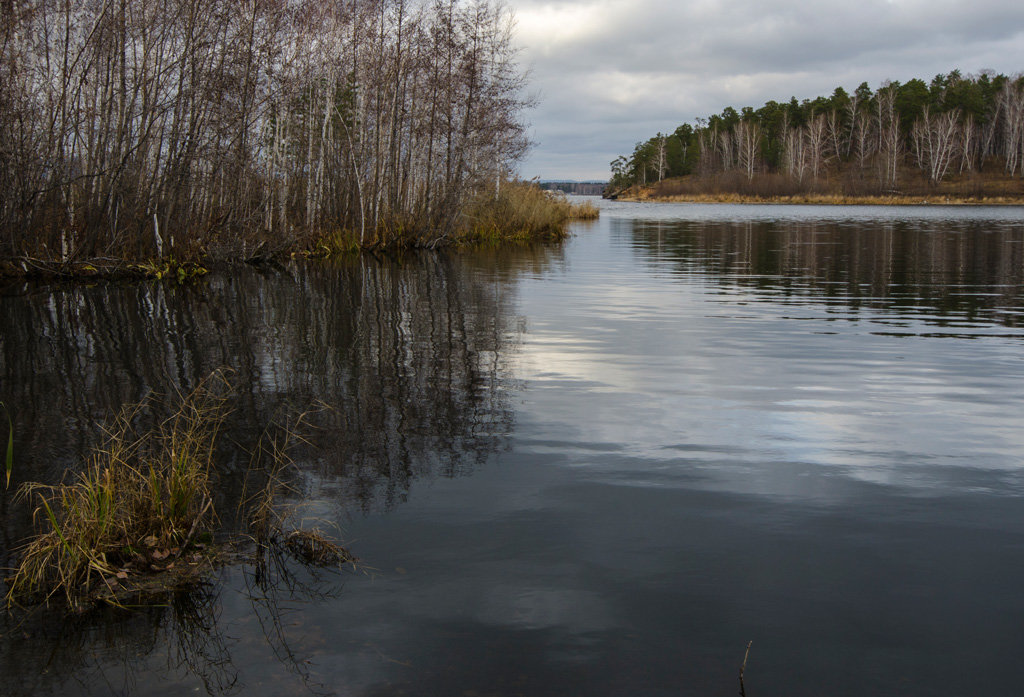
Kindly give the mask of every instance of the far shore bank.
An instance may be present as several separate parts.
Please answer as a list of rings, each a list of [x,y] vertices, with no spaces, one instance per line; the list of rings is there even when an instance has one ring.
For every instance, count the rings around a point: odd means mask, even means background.
[[[1024,179],[1002,171],[968,172],[951,176],[939,183],[931,182],[919,172],[909,167],[900,168],[899,185],[883,187],[849,166],[816,180],[801,181],[784,174],[763,172],[748,176],[739,171],[668,178],[655,182],[608,188],[604,196],[620,200],[675,202],[840,205],[1024,205]]]
[[[915,205],[966,205],[971,206],[994,205],[1024,205],[1024,196],[989,196],[976,197],[950,196],[942,194],[930,195],[873,195],[855,196],[832,194],[808,194],[773,196],[763,196],[729,193],[657,195],[645,190],[637,192],[628,192],[615,196],[615,200],[631,202],[690,203],[772,204],[783,205],[877,205],[892,206]]]

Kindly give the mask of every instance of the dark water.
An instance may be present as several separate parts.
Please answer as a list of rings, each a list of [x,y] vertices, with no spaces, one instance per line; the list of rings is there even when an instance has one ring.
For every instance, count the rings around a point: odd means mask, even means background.
[[[607,204],[600,222],[580,225],[564,247],[290,267],[214,278],[186,289],[158,284],[67,289],[9,288],[0,300],[0,400],[15,407],[17,478],[54,480],[97,435],[94,422],[149,390],[191,385],[219,365],[232,366],[239,395],[227,429],[231,442],[251,443],[276,413],[322,400],[334,408],[318,415],[313,447],[300,452],[308,517],[335,523],[366,566],[351,574],[315,576],[299,568],[288,584],[261,585],[245,567],[227,569],[209,588],[148,611],[0,624],[0,691],[12,694],[501,695],[735,695],[746,642],[753,642],[746,674],[748,696],[1014,694],[1019,691],[1024,619],[1024,211],[1018,208],[848,208]],[[2,496],[0,551],[5,557],[27,527],[27,513]],[[225,471],[244,467],[244,453],[225,454]],[[238,496],[227,474],[222,497]]]

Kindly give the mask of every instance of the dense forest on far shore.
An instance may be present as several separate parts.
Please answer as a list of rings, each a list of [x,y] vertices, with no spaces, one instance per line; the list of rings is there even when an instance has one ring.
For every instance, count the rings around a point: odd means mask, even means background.
[[[90,0],[25,0],[0,6],[0,267],[28,270],[34,262],[254,259],[296,250],[352,248],[392,244],[435,245],[466,237],[547,232],[566,207],[559,206],[535,229],[494,228],[495,222],[523,223],[507,209],[527,200],[533,225],[537,206],[552,197],[530,196],[535,187],[509,182],[510,173],[530,145],[522,112],[531,105],[512,39],[513,18],[498,0],[354,0],[330,4],[309,0],[189,0],[94,2]]]
[[[935,194],[962,197],[1023,197],[1024,185],[1024,77],[983,72],[971,77],[954,71],[926,82],[916,78],[905,83],[885,82],[875,92],[864,82],[851,93],[839,86],[829,97],[787,102],[769,101],[759,109],[727,107],[724,111],[637,144],[631,156],[620,156],[611,163],[610,196],[635,186],[645,188],[645,195],[693,197],[731,194],[775,198],[812,194],[859,197]]]

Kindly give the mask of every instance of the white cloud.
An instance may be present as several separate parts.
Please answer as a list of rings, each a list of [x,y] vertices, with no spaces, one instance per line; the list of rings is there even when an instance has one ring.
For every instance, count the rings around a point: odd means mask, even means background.
[[[608,6],[613,3],[596,1],[586,2],[530,4],[517,12],[517,27],[520,40],[536,54],[549,56],[558,53],[565,53],[573,44],[580,44],[600,37],[609,31],[614,8]]]

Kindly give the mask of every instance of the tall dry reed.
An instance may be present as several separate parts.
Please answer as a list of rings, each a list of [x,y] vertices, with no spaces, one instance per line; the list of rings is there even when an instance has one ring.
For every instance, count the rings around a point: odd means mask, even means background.
[[[599,216],[597,208],[588,202],[583,204],[574,204],[559,192],[547,192],[531,182],[505,182],[498,191],[479,195],[470,201],[463,214],[458,236],[459,241],[491,241],[545,239],[563,239],[566,235],[566,223],[573,219],[593,219]]]

